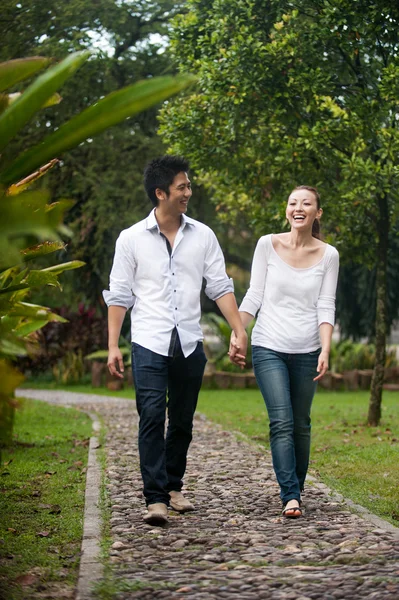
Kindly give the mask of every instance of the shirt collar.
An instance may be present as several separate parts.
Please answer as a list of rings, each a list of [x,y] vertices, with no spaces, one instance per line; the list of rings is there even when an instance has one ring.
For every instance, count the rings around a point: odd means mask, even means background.
[[[157,228],[159,232],[159,226],[155,216],[155,207],[150,213],[146,219],[146,229],[149,230],[156,228]],[[187,226],[185,225],[195,226],[195,220],[189,217],[184,214],[182,214],[182,224],[181,228],[183,229]]]

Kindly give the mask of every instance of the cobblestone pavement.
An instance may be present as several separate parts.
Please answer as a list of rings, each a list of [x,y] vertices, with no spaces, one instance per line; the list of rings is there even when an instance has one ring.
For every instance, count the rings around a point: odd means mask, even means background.
[[[338,503],[324,490],[312,485],[307,487],[304,497],[305,517],[294,521],[282,518],[277,484],[274,477],[269,453],[232,433],[226,432],[200,415],[196,417],[193,443],[190,448],[185,485],[186,496],[196,504],[197,511],[183,515],[170,511],[170,523],[164,528],[146,526],[141,520],[145,509],[142,495],[137,450],[137,419],[134,402],[107,397],[47,392],[52,401],[66,405],[71,404],[100,414],[107,428],[106,444],[108,489],[111,509],[111,527],[112,541],[109,560],[120,592],[114,597],[123,600],[133,598],[148,600],[163,598],[269,600],[399,599],[399,539],[396,532],[379,528],[349,510],[345,503]],[[43,391],[37,391],[36,397],[46,399]]]

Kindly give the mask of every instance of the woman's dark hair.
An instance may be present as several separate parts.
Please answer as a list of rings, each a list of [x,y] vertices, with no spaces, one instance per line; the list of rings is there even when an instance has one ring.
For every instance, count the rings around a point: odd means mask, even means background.
[[[169,195],[169,189],[176,175],[182,172],[188,172],[189,168],[189,162],[182,157],[170,155],[165,155],[165,156],[152,160],[146,167],[144,173],[144,186],[147,194],[152,203],[156,206],[158,205],[158,199],[156,195],[156,189],[160,189]]]
[[[315,197],[317,205],[317,209],[320,209],[320,195],[317,188],[310,186],[304,185],[300,185],[295,188],[291,193],[297,190],[307,190],[313,193]],[[320,221],[316,218],[313,223],[312,230],[312,236],[320,240],[321,239],[320,226]]]

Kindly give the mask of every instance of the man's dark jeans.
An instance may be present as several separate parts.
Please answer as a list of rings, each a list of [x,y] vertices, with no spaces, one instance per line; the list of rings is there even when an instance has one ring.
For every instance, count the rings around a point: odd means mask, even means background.
[[[136,397],[137,409],[140,417],[139,426],[139,443],[140,465],[147,505],[159,502],[169,505],[169,491],[180,491],[183,484],[182,480],[186,467],[186,456],[192,437],[193,420],[206,362],[202,341],[199,342],[193,353],[185,359],[178,336],[172,357],[166,357],[151,351],[135,343],[132,344],[132,366]],[[165,419],[166,407],[168,412],[168,426],[165,440]]]

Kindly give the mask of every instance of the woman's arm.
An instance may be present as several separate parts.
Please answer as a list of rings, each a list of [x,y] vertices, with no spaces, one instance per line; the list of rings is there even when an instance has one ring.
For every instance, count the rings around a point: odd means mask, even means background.
[[[339,267],[339,257],[338,253],[335,249],[332,253],[324,276],[317,307],[321,347],[321,351],[319,357],[317,369],[318,374],[313,381],[319,381],[324,375],[328,369],[329,365],[329,358],[332,336],[335,320],[335,301]]]
[[[314,381],[318,381],[324,376],[328,369],[329,365],[329,355],[331,346],[331,342],[333,330],[333,326],[329,323],[322,323],[319,328],[320,332],[321,350],[318,361],[317,372],[320,374],[314,378]]]

